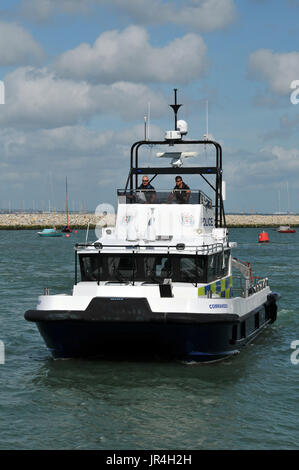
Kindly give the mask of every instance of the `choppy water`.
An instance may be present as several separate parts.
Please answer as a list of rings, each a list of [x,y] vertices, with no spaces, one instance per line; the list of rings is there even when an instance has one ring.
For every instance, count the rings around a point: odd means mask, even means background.
[[[272,289],[282,293],[277,322],[269,328],[239,355],[222,363],[190,366],[176,363],[87,361],[79,360],[54,361],[48,353],[35,325],[24,320],[24,312],[29,308],[33,308],[44,287],[50,287],[50,293],[69,292],[73,286],[74,243],[84,241],[84,231],[69,238],[40,239],[33,231],[0,231],[1,262],[0,271],[1,311],[0,322],[0,339],[5,343],[5,363],[0,365],[0,449],[156,449],[211,449],[299,449],[298,413],[298,390],[299,366],[291,363],[291,343],[299,338],[299,271],[298,266],[299,234],[279,234],[269,228],[270,244],[257,244],[259,229],[231,229],[230,239],[240,243],[233,256],[254,263],[256,275],[269,276]]]

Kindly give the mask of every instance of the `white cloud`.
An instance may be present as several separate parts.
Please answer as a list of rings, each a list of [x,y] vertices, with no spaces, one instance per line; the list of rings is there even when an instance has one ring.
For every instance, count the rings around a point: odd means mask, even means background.
[[[152,91],[144,85],[125,82],[116,82],[111,85],[92,85],[85,82],[76,82],[64,79],[58,79],[53,72],[46,69],[36,69],[32,67],[24,67],[15,70],[4,77],[6,96],[6,103],[0,115],[0,124],[6,126],[28,128],[32,127],[41,128],[47,128],[78,124],[87,120],[96,115],[103,114],[117,114],[124,119],[133,119],[138,118],[142,119],[150,101],[153,116],[164,115],[167,111],[167,105],[165,99],[161,93]]]
[[[23,27],[15,23],[9,23],[0,21],[0,42],[1,46],[0,51],[0,66],[24,65],[27,64],[40,62],[44,55],[43,49]]]
[[[4,203],[3,198],[9,197],[16,201],[11,204],[19,207],[20,201],[26,197],[26,206],[32,207],[32,200],[39,201],[39,208],[42,200],[48,203],[48,199],[52,198],[52,204],[59,205],[63,204],[65,175],[68,176],[70,199],[87,200],[89,208],[95,207],[101,202],[114,200],[117,187],[124,187],[129,172],[130,158],[130,148],[133,142],[143,139],[143,125],[139,124],[119,131],[105,131],[101,132],[81,126],[67,126],[54,129],[23,130],[17,129],[0,128],[0,151],[1,155],[0,174],[2,201],[2,208]],[[151,131],[153,138],[161,138],[162,130],[152,124]],[[51,194],[49,180],[50,173],[55,194]]]
[[[40,160],[48,161],[49,158],[56,163],[62,163],[61,157],[83,158],[93,158],[97,156],[105,155],[114,156],[118,163],[121,159],[126,158],[129,165],[129,149],[133,142],[143,139],[144,125],[140,124],[120,131],[115,131],[109,130],[101,132],[79,125],[62,127],[50,129],[28,130],[12,129],[10,128],[2,129],[0,133],[0,144],[2,159],[2,163],[9,162],[19,163],[23,159],[26,166],[29,158],[35,164]],[[157,126],[152,125],[151,132],[154,138],[161,138],[163,133]],[[109,166],[109,160],[105,163]]]
[[[299,168],[299,149],[297,148],[286,149],[286,148],[279,146],[274,146],[271,148],[267,147],[261,151],[264,152],[270,152],[275,158],[276,166],[277,171],[281,174],[288,172],[292,173],[294,170],[298,175]],[[293,175],[296,179],[297,175]]]
[[[90,130],[82,126],[66,126],[61,128],[33,130],[26,131],[22,130],[10,129],[3,130],[1,133],[2,160],[8,164],[14,164],[26,167],[30,161],[30,168],[34,167],[42,169],[50,161],[57,166],[67,165],[71,156],[73,169],[83,167],[85,163],[85,159],[93,157],[107,151],[112,144],[115,136],[112,131],[108,131],[101,133]],[[81,159],[81,165],[77,164]],[[76,165],[73,165],[76,161]]]
[[[79,0],[38,0],[23,0],[20,7],[22,14],[39,21],[46,21],[49,17],[59,13],[70,14],[87,13],[92,11],[96,7],[102,7],[104,6],[118,8],[132,20],[140,24],[157,24],[172,23],[196,29],[205,32],[217,30],[225,28],[235,20],[236,16],[236,9],[234,0],[186,0],[183,2],[178,2],[158,0],[151,0],[150,4],[147,0]]]
[[[181,8],[178,12],[174,11],[172,13],[171,19],[173,23],[180,24],[197,29],[203,32],[206,32],[218,30],[225,28],[235,20],[236,16],[236,8],[233,0],[195,0],[188,2],[191,4]]]
[[[222,29],[226,27],[234,21],[236,17],[236,8],[233,0],[186,0],[183,2],[176,2],[157,0],[152,0],[149,5],[148,0],[99,0],[98,3],[104,3],[117,6],[136,22],[143,24],[171,23],[206,32]]]
[[[131,144],[143,137],[143,126],[142,124],[119,131],[106,131],[100,132],[81,126],[67,126],[55,129],[24,130],[10,129],[0,129],[0,152],[2,156],[0,165],[1,171],[0,175],[2,194],[11,194],[11,187],[15,188],[14,197],[18,205],[25,195],[27,205],[32,205],[32,200],[50,200],[49,171],[53,180],[55,191],[56,204],[59,204],[59,191],[60,193],[60,204],[63,204],[65,175],[68,176],[71,199],[88,200],[91,208],[102,202],[114,201],[116,187],[124,187],[129,169],[129,152]],[[262,205],[264,209],[264,194],[271,194],[281,186],[282,182],[288,181],[290,190],[295,193],[298,186],[297,179],[299,168],[299,149],[279,146],[268,146],[255,153],[246,151],[227,149],[224,170],[228,196],[233,197],[240,203],[240,194],[247,191],[251,193],[251,204],[256,205],[260,194],[262,198]],[[162,130],[152,125],[151,132],[154,139],[162,137]],[[155,182],[157,189],[161,183],[160,179]],[[156,160],[154,151],[151,158]],[[273,208],[277,204],[272,202]],[[169,185],[169,179],[165,183]]]
[[[57,13],[72,14],[76,14],[87,13],[94,2],[94,0],[26,0],[21,0],[19,7],[20,14],[28,18],[33,19],[38,22],[44,22]]]
[[[274,139],[277,141],[284,139],[288,139],[294,134],[298,132],[299,126],[299,114],[295,114],[292,119],[288,114],[283,114],[279,120],[279,126],[275,129],[269,130],[261,134],[262,139],[265,141],[270,141]]]
[[[49,0],[22,0],[19,8],[22,15],[26,17],[33,18],[35,21],[40,22],[46,21],[49,17],[53,15],[55,11],[55,7],[53,1]]]
[[[130,26],[122,32],[116,31],[108,31],[100,35],[92,47],[88,44],[84,43],[72,50],[65,52],[58,58],[53,67],[60,76],[78,80],[87,80],[92,82],[107,83],[121,80],[135,82],[170,82],[185,83],[193,79],[197,79],[206,71],[206,47],[201,37],[195,34],[188,34],[181,38],[176,39],[164,47],[151,47],[147,33],[142,27]]]
[[[267,49],[261,49],[249,55],[248,68],[250,77],[265,82],[271,91],[280,95],[290,95],[291,92],[290,85],[293,80],[299,79],[299,52],[294,51],[287,53],[275,53]]]
[[[265,188],[269,189],[274,185],[279,186],[282,181],[291,181],[297,189],[297,177],[299,169],[299,148],[294,148],[288,149],[281,146],[266,146],[255,153],[250,153],[240,150],[228,153],[224,167],[225,176],[229,187],[240,190],[245,188],[253,190]]]

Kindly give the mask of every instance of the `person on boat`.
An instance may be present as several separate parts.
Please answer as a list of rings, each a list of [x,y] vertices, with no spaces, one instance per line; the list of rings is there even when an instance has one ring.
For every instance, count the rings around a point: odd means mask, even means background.
[[[183,182],[182,177],[177,175],[175,179],[176,183],[176,184],[168,198],[168,203],[171,203],[174,197],[174,203],[183,204],[187,204],[189,201],[190,196],[191,192],[189,186]]]
[[[138,188],[137,194],[138,202],[149,203],[154,203],[156,200],[156,195],[155,188],[149,183],[149,179],[147,175],[142,176],[142,183]]]

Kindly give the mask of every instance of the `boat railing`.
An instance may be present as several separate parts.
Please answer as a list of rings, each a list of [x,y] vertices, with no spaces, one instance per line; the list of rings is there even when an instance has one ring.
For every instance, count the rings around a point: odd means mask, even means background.
[[[153,245],[145,244],[104,244],[100,242],[93,243],[77,243],[74,248],[76,252],[83,249],[88,249],[92,248],[98,252],[101,252],[103,249],[111,251],[117,251],[121,253],[125,250],[126,254],[130,250],[132,254],[139,253],[146,253],[150,251],[150,250],[170,254],[183,251],[200,255],[205,254],[211,254],[223,251],[225,247],[228,247],[228,243],[224,244],[222,243],[218,243],[203,245],[195,246],[197,245],[187,245],[184,243],[179,243],[174,245],[166,244],[151,244]]]
[[[199,190],[169,189],[165,190],[145,189],[135,189],[133,190],[117,189],[118,203],[121,204],[195,204],[202,204],[208,208],[212,208],[212,201],[203,191]]]
[[[245,298],[250,296],[264,289],[269,285],[268,278],[264,278],[254,277],[252,282],[249,284],[246,279],[242,276],[234,275],[233,278],[233,289],[234,297],[241,297]]]

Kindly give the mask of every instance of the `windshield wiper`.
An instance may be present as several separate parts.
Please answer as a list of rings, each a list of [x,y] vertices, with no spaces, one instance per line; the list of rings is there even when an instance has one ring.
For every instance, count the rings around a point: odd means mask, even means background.
[[[125,278],[123,276],[120,272],[119,269],[117,269],[114,265],[113,268],[113,272],[115,276],[119,282],[126,282]]]
[[[193,276],[192,276],[186,272],[184,272],[182,276],[182,279],[186,280],[188,283],[188,281],[192,283],[195,287],[197,286],[197,282],[195,281]]]

